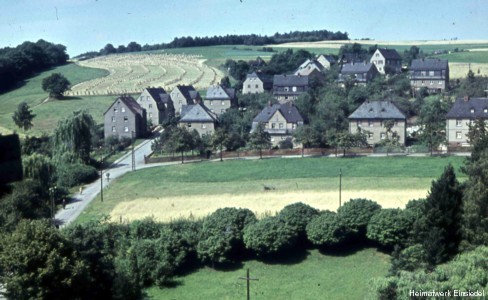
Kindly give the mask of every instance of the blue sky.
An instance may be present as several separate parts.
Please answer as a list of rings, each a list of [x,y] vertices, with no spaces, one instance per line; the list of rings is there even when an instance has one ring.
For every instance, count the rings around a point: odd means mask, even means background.
[[[301,0],[297,1],[277,0],[216,0],[29,0],[0,0],[0,47],[15,46],[27,40],[34,41],[41,39],[66,45],[71,56],[92,50],[100,50],[106,43],[111,43],[116,47],[121,44],[127,45],[131,41],[146,44],[169,42],[175,37],[184,36],[208,36],[230,34],[248,34],[253,33],[265,35],[296,30],[314,30],[323,29],[348,32],[351,39],[367,37],[378,40],[437,40],[454,38],[463,39],[488,39],[488,0],[369,0],[317,1]]]

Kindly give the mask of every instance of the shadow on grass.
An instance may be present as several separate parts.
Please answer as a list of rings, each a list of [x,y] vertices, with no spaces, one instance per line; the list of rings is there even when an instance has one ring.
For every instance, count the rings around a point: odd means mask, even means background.
[[[330,246],[318,248],[319,252],[324,255],[342,257],[348,256],[369,248],[378,248],[376,243],[369,241],[364,241],[355,243],[351,242],[335,246]]]
[[[308,250],[304,249],[293,249],[293,251],[290,251],[282,253],[277,255],[260,258],[256,258],[266,264],[275,265],[292,265],[299,264],[306,260],[310,253]]]
[[[63,96],[62,98],[58,99],[55,100],[61,101],[65,101],[78,100],[82,100],[82,98],[81,97],[71,96]]]

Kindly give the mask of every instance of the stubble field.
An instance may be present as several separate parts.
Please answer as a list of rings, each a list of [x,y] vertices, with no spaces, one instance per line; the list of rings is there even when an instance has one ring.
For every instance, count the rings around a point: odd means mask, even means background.
[[[432,180],[440,176],[445,166],[451,162],[457,171],[465,159],[460,157],[422,157],[340,158],[325,157],[321,158],[278,158],[258,160],[240,160],[220,162],[206,162],[148,168],[127,174],[117,179],[104,192],[104,202],[95,199],[76,222],[100,219],[108,215],[115,221],[131,221],[151,216],[160,221],[169,221],[181,218],[201,218],[222,207],[236,207],[249,208],[259,217],[273,215],[287,205],[296,202],[303,202],[319,209],[337,210],[339,203],[339,170],[342,169],[342,203],[352,198],[366,198],[376,201],[384,207],[403,207],[412,199],[424,198],[427,194]],[[269,191],[264,190],[264,185],[275,188]],[[462,174],[458,171],[458,176],[463,179]]]

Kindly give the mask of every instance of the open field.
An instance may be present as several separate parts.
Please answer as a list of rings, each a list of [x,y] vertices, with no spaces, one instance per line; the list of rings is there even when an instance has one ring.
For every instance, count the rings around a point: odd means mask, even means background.
[[[348,255],[346,253],[339,255],[325,255],[316,250],[307,251],[302,259],[296,262],[272,263],[261,262],[253,260],[244,262],[242,266],[235,270],[220,271],[208,268],[204,268],[183,277],[176,277],[176,287],[162,289],[155,287],[146,290],[146,299],[246,299],[246,283],[238,277],[245,277],[247,268],[250,268],[250,277],[260,279],[250,283],[250,299],[332,299],[364,299],[367,294],[371,278],[385,276],[389,265],[389,256],[372,249],[364,249]]]
[[[448,163],[452,163],[457,171],[465,158],[457,157],[429,157],[325,158],[291,158],[255,160],[238,160],[221,162],[207,162],[149,168],[127,174],[115,180],[104,193],[104,202],[95,199],[76,221],[80,223],[110,215],[114,221],[122,218],[127,221],[153,216],[156,220],[167,221],[182,217],[204,217],[218,208],[232,206],[248,208],[255,212],[258,217],[274,214],[290,203],[303,202],[320,209],[336,210],[338,206],[339,183],[338,172],[342,168],[342,202],[354,198],[369,198],[376,201],[385,207],[403,207],[409,200],[425,197],[430,187],[431,181],[439,176]],[[263,185],[274,187],[276,190],[264,191]],[[461,179],[463,174],[457,172]]]
[[[105,77],[95,79],[75,85],[71,90],[65,93],[68,96],[91,95],[119,95],[123,93],[139,93],[145,88],[149,86],[160,86],[170,91],[178,84],[193,85],[196,89],[205,88],[219,82],[223,76],[222,71],[204,64],[205,59],[200,55],[144,53],[146,54],[127,54],[104,56],[78,62],[81,66],[108,70],[110,74]]]

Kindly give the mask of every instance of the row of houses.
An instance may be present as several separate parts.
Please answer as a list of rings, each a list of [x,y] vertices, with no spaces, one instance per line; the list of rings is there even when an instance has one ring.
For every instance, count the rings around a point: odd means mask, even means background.
[[[104,114],[104,127],[105,137],[113,135],[121,137],[131,137],[134,131],[135,137],[140,137],[146,134],[148,116],[156,121],[155,117],[160,118],[165,115],[174,113],[174,107],[178,107],[179,125],[197,131],[200,135],[213,134],[218,123],[218,115],[208,107],[216,107],[222,113],[231,106],[226,103],[229,99],[223,99],[224,95],[231,96],[220,86],[215,86],[208,89],[206,98],[202,101],[198,95],[191,96],[189,92],[195,90],[188,86],[180,86],[171,93],[176,92],[172,98],[170,94],[165,94],[163,89],[145,89],[137,100],[127,95],[121,96],[116,99]],[[408,129],[407,118],[403,112],[390,101],[365,101],[349,117],[349,133],[356,133],[359,128],[367,134],[367,141],[369,145],[374,145],[387,138],[386,121],[393,121],[391,131],[396,133],[400,144],[405,144]],[[448,146],[457,148],[470,146],[467,135],[471,123],[477,119],[488,120],[488,98],[465,98],[457,99],[446,117],[446,128],[445,132]],[[284,103],[273,104],[269,103],[252,121],[252,132],[260,123],[271,136],[271,141],[274,146],[285,140],[292,140],[295,130],[304,124],[303,118],[292,100]],[[153,110],[156,106],[160,110]]]
[[[310,79],[322,79],[325,71],[330,69],[332,65],[338,64],[332,56],[320,55],[313,59],[307,59],[293,74],[287,75],[275,75],[271,77],[264,74],[254,72],[247,75],[246,79],[243,84],[242,94],[252,94],[268,92],[272,92],[275,98],[281,103],[295,99],[302,93],[308,91]],[[360,56],[349,54],[344,54],[340,61],[341,68],[337,81],[339,85],[344,87],[346,82],[351,80],[357,85],[365,86],[379,75],[384,74],[400,73],[402,70],[402,61],[401,57],[396,50],[392,49],[380,48],[375,51],[369,61],[364,60]],[[413,94],[424,88],[430,93],[440,93],[444,91],[448,88],[449,78],[449,66],[447,60],[439,59],[414,59],[409,67],[408,74]]]

